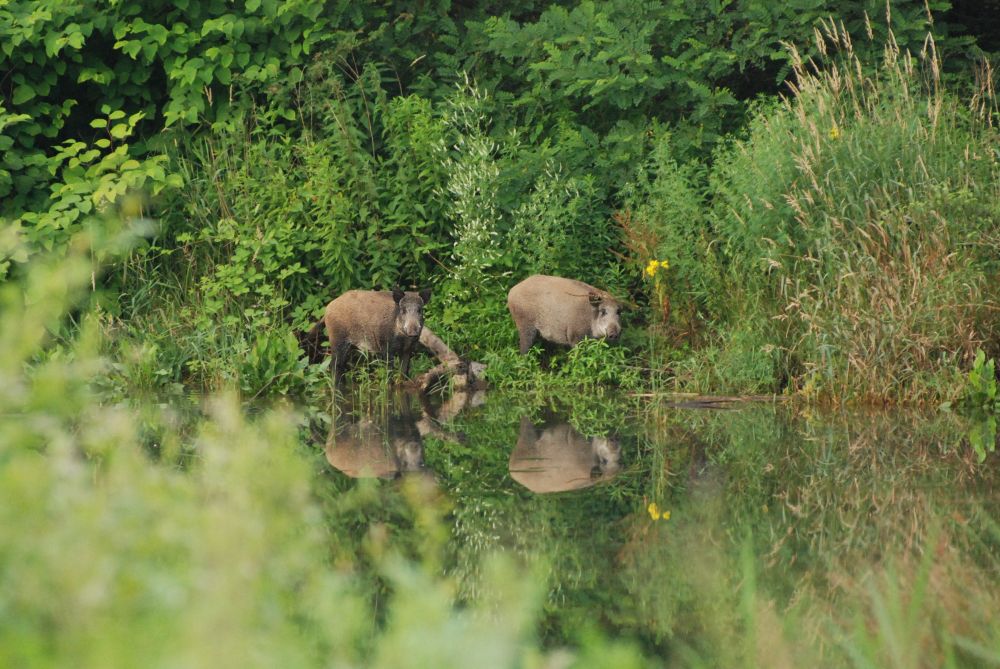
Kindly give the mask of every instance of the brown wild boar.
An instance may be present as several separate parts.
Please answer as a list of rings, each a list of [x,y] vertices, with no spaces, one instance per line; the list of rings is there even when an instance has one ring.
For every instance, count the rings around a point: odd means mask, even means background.
[[[580,281],[547,275],[532,275],[514,286],[508,293],[508,308],[519,332],[520,352],[525,355],[538,336],[547,341],[572,347],[587,337],[617,339],[621,332],[619,316],[621,306],[610,294]]]
[[[547,423],[539,432],[528,417],[522,417],[518,441],[510,456],[509,469],[512,478],[533,492],[544,493],[582,489],[615,476],[621,468],[621,448],[615,437],[586,437],[569,424],[562,422]]]
[[[351,290],[339,296],[327,305],[324,316],[302,339],[303,346],[309,354],[312,362],[321,361],[323,353],[321,343],[324,329],[329,342],[332,369],[339,374],[345,369],[351,348],[374,354],[387,359],[390,364],[398,357],[402,374],[408,374],[411,351],[420,337],[424,322],[424,307],[430,299],[431,291],[427,289],[417,292],[405,292],[397,288],[391,292]]]

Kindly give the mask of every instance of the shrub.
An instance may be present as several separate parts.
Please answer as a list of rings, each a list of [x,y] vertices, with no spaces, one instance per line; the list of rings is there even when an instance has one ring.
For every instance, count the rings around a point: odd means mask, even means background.
[[[696,164],[680,165],[672,154],[670,134],[658,129],[649,158],[636,172],[634,179],[622,191],[626,209],[616,217],[622,227],[634,270],[645,271],[653,259],[670,263],[662,277],[650,277],[662,281],[669,311],[663,316],[669,320],[663,323],[689,340],[695,338],[707,320],[721,317],[725,312],[719,262],[712,241],[703,189],[704,171]],[[658,301],[654,282],[650,282],[647,297],[653,305]]]
[[[842,59],[832,58],[823,70],[796,60],[795,96],[752,122],[748,136],[719,154],[711,180],[713,225],[722,237],[729,270],[727,291],[745,304],[759,306],[750,316],[773,324],[759,329],[774,332],[770,344],[782,352],[782,366],[795,388],[811,387],[823,396],[881,401],[908,399],[917,401],[953,391],[928,385],[927,379],[969,360],[978,343],[996,339],[998,196],[1000,169],[992,147],[998,138],[989,116],[978,116],[945,89],[932,39],[919,58],[888,45],[881,68],[869,75],[852,50],[849,36],[832,23],[820,49],[841,48]]]

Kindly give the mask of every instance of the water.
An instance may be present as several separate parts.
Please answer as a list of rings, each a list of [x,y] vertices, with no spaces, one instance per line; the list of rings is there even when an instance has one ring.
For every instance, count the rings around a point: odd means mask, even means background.
[[[816,413],[765,403],[677,404],[610,395],[528,397],[491,392],[430,399],[403,394],[375,407],[345,407],[323,445],[324,461],[316,461],[332,499],[349,487],[369,484],[386,508],[398,508],[400,498],[439,509],[440,526],[413,521],[402,513],[352,517],[360,541],[380,542],[427,561],[449,577],[464,602],[483,598],[483,561],[498,553],[514,558],[524,577],[540,584],[543,611],[540,638],[547,648],[584,643],[594,635],[631,643],[649,657],[680,664],[726,665],[750,659],[768,665],[830,660],[836,651],[881,657],[893,635],[918,635],[937,615],[974,625],[996,600],[998,542],[997,455],[978,455],[968,444],[969,423],[950,413],[882,412]],[[934,665],[964,639],[959,631],[929,632],[939,641],[915,646],[932,651],[911,666]],[[976,588],[986,599],[970,601]],[[412,494],[413,481],[424,493]]]

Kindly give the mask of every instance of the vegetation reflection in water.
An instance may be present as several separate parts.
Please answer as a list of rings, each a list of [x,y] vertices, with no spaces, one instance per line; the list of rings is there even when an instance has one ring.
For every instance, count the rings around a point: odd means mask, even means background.
[[[326,445],[327,462],[350,476],[393,477],[408,470],[421,470],[445,508],[440,571],[454,580],[460,599],[471,602],[491,596],[482,569],[494,552],[514,556],[524,576],[544,584],[542,645],[555,648],[600,637],[630,641],[643,656],[685,666],[800,666],[804,661],[861,666],[994,666],[1000,659],[1000,630],[993,614],[1000,606],[995,453],[984,461],[969,447],[966,422],[955,415],[900,412],[812,413],[769,404],[734,404],[699,410],[606,395],[547,400],[496,392],[454,396],[439,405],[401,394],[379,412],[344,410]],[[373,533],[386,543],[421,544],[426,526],[386,526],[376,521]],[[378,493],[391,497],[408,486],[389,482]],[[345,478],[332,474],[337,488]]]

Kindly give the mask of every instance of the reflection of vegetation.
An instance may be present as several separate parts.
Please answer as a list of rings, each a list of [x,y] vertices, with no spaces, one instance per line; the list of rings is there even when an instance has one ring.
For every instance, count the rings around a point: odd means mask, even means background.
[[[1000,642],[1000,629],[990,613],[1000,599],[1000,590],[992,586],[999,569],[992,473],[977,468],[972,453],[954,448],[962,441],[964,421],[949,415],[930,421],[918,415],[859,414],[802,419],[774,409],[748,409],[736,412],[675,414],[659,425],[660,434],[693,435],[707,451],[706,459],[692,458],[688,439],[664,446],[673,467],[661,476],[673,479],[670,523],[664,525],[635,513],[624,555],[624,589],[637,605],[632,624],[657,638],[670,638],[688,664],[726,667],[738,662],[793,666],[808,664],[839,665],[863,658],[862,666],[941,666],[946,658],[997,658],[974,651]],[[902,654],[897,639],[907,639]]]

